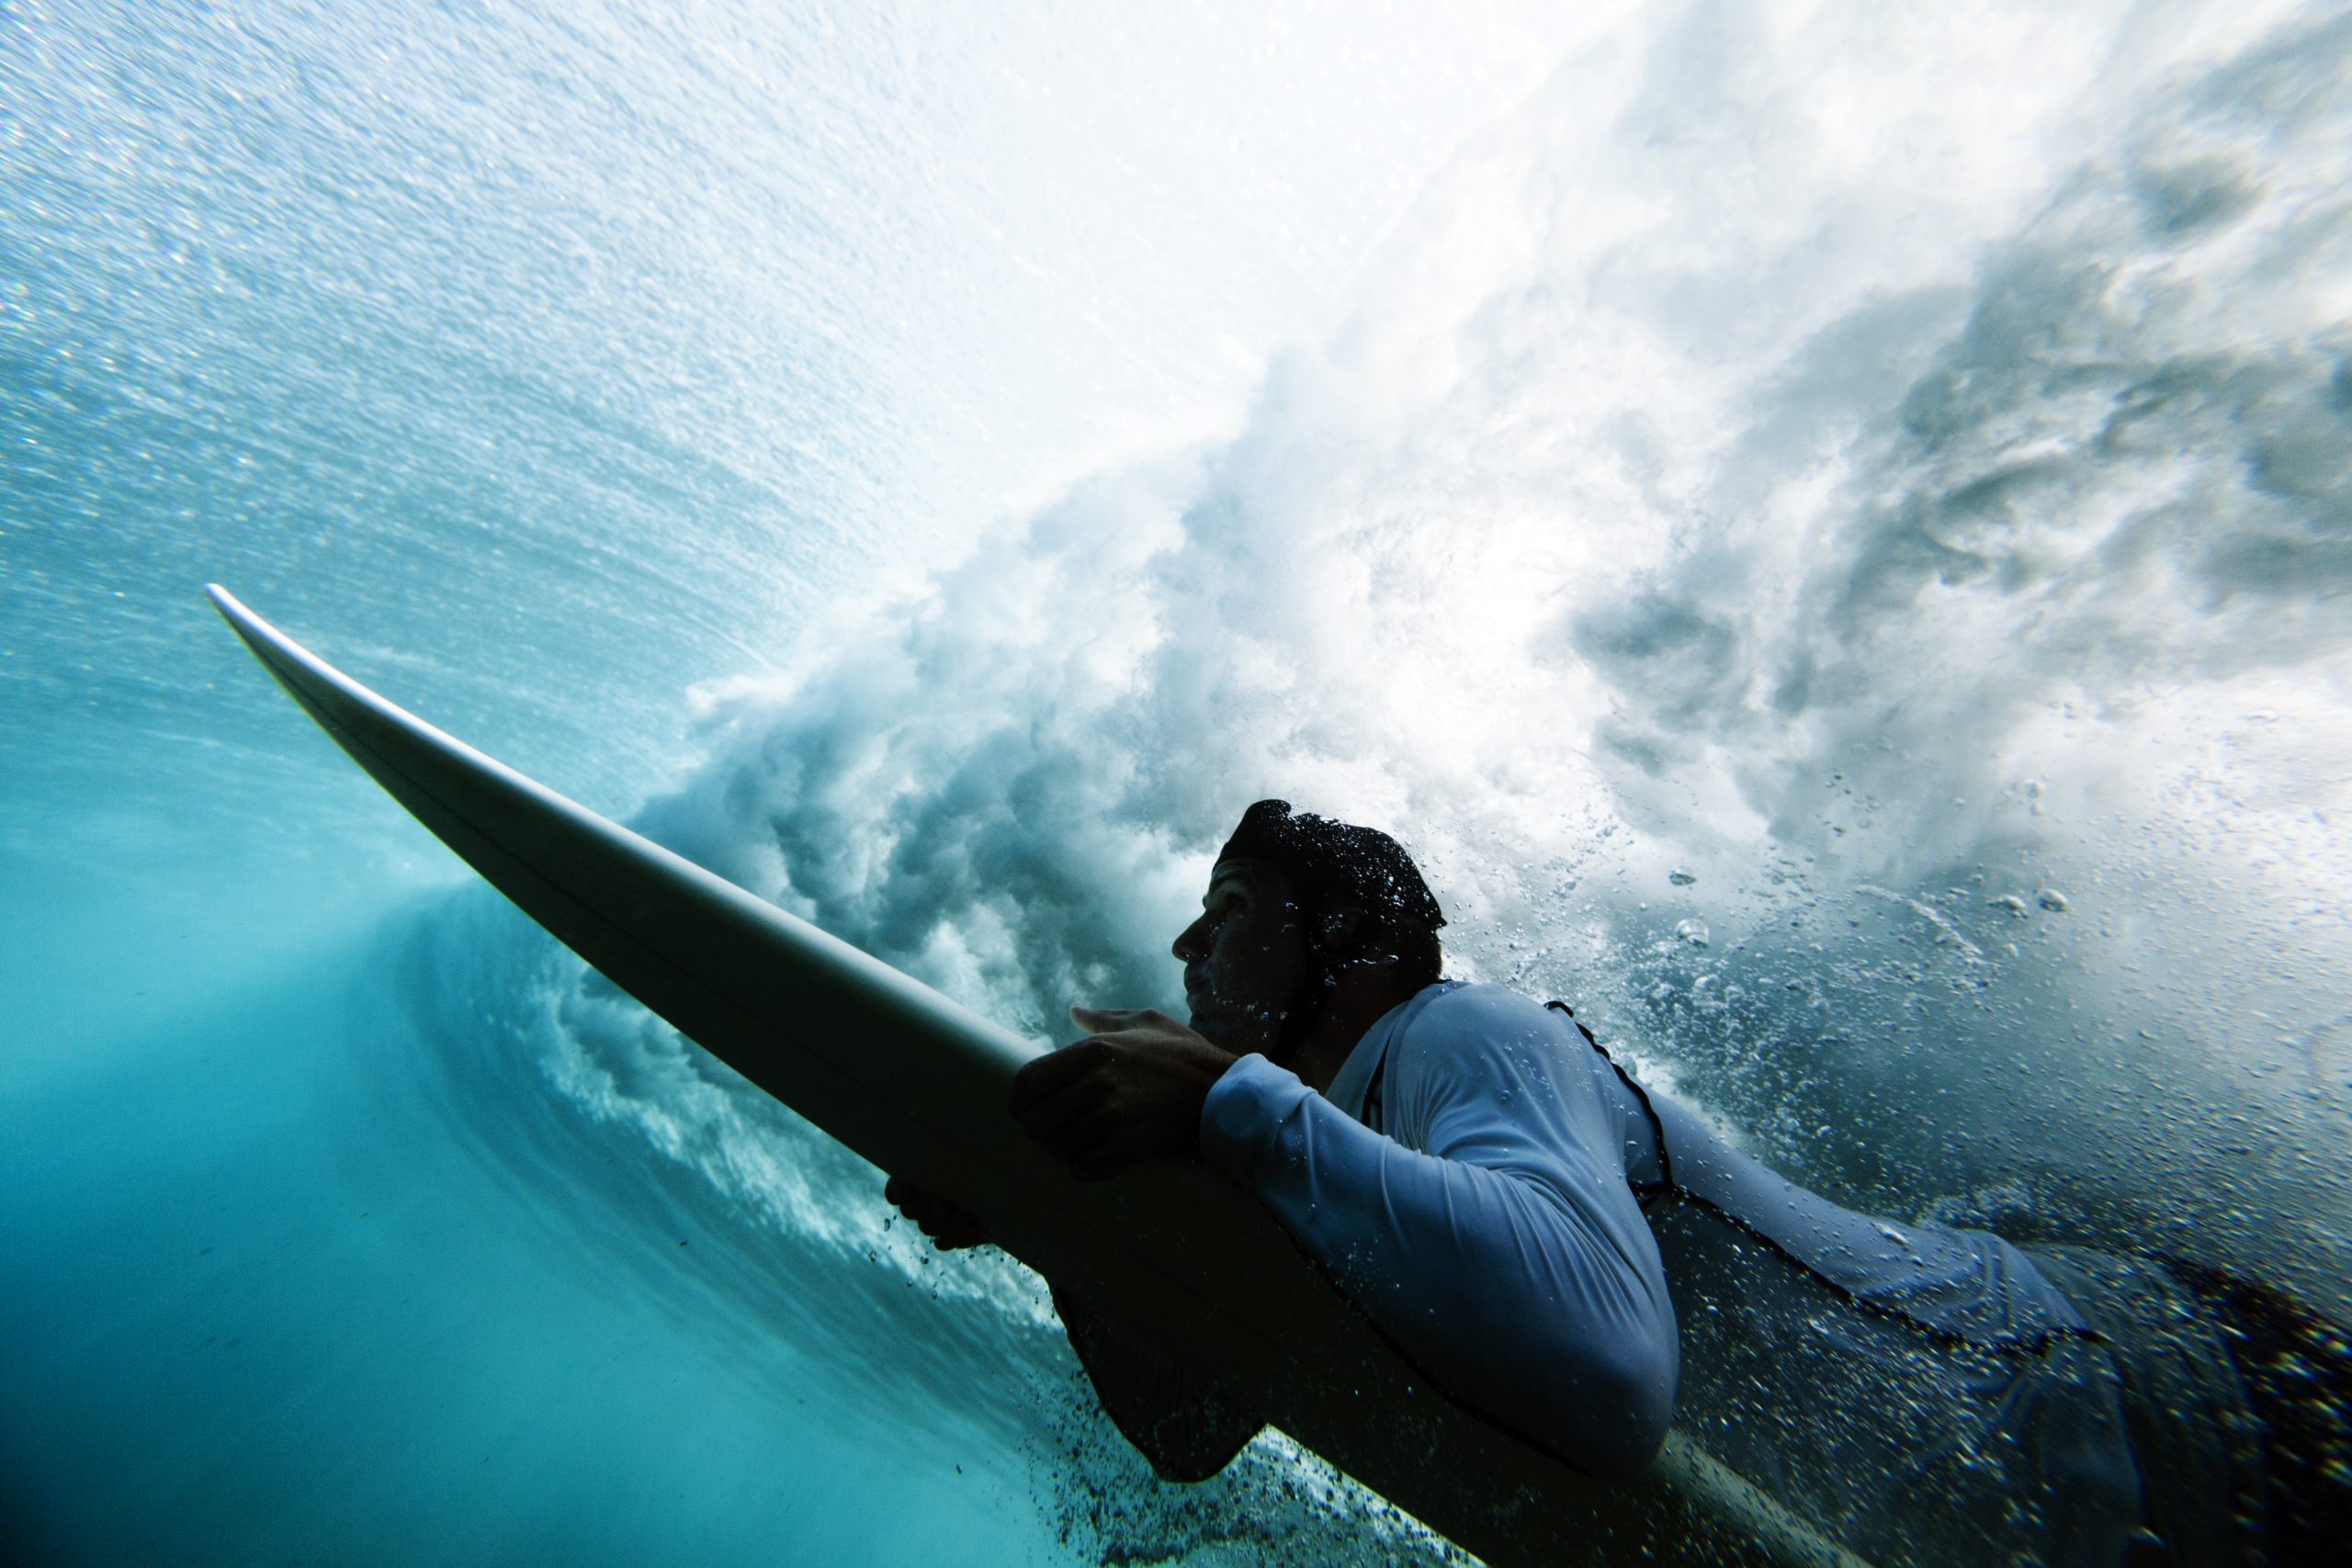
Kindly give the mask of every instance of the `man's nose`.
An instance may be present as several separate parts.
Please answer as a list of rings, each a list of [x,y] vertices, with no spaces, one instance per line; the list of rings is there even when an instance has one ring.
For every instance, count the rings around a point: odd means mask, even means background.
[[[1200,940],[1202,922],[1197,920],[1179,934],[1171,945],[1171,955],[1180,961],[1189,964],[1207,955],[1206,945]]]

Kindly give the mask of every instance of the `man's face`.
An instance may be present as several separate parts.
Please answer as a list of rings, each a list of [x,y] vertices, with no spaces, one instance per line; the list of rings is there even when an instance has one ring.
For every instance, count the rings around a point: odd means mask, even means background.
[[[1213,870],[1201,917],[1177,938],[1170,951],[1184,964],[1184,982],[1192,1028],[1218,1046],[1238,1055],[1256,1052],[1274,1058],[1283,1022],[1299,999],[1309,975],[1309,951],[1299,919],[1294,878],[1280,867],[1260,860],[1221,860]]]

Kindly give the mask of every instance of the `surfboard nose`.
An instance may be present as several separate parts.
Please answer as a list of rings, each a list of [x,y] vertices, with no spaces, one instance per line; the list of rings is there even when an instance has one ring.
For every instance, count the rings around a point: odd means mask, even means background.
[[[218,612],[240,637],[282,683],[288,683],[283,670],[290,663],[300,668],[301,649],[239,600],[220,583],[206,583],[205,592]]]
[[[406,732],[426,735],[442,747],[477,757],[469,749],[334,669],[251,609],[220,583],[207,583],[206,592],[217,610],[277,682],[361,765],[413,810],[401,785],[409,781],[388,775],[385,753],[372,744]],[[505,771],[489,758],[481,759],[493,770]]]

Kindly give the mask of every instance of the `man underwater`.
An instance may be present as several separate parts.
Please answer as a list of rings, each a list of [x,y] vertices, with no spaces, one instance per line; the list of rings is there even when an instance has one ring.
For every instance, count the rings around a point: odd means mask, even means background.
[[[1691,1112],[1626,1077],[1563,1007],[1440,976],[1442,912],[1409,855],[1388,835],[1262,801],[1252,806],[1216,862],[1201,916],[1175,942],[1192,1018],[1072,1009],[1087,1037],[1023,1068],[1012,1104],[1025,1131],[1082,1179],[1106,1178],[1147,1158],[1204,1158],[1250,1189],[1374,1325],[1453,1396],[1594,1475],[1638,1473],[1677,1420],[1712,1454],[1867,1559],[1888,1562],[2190,1563],[2335,1559],[2352,1507],[2346,1347],[2341,1333],[2274,1293],[2190,1265],[2056,1247],[2029,1252],[1987,1233],[1890,1222],[1839,1208],[1734,1150]],[[1145,1376],[1084,1302],[1056,1292],[1066,1325],[1111,1416],[1165,1476],[1212,1475],[1250,1438],[1255,1425]],[[978,1222],[941,1198],[894,1183],[885,1192],[944,1249],[985,1242]]]

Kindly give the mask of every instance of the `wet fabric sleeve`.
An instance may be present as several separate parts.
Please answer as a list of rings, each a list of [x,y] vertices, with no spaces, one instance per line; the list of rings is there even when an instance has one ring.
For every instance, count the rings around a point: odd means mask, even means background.
[[[1512,1018],[1488,1029],[1416,1028],[1394,1043],[1386,1092],[1397,1124],[1419,1147],[1371,1130],[1263,1056],[1243,1057],[1216,1085],[1203,1113],[1202,1144],[1207,1157],[1251,1188],[1358,1307],[1444,1392],[1591,1474],[1625,1477],[1641,1470],[1662,1441],[1671,1416],[1679,1365],[1675,1322],[1656,1246],[1625,1179],[1605,1110],[1580,1066],[1533,1038],[1541,1028]]]

